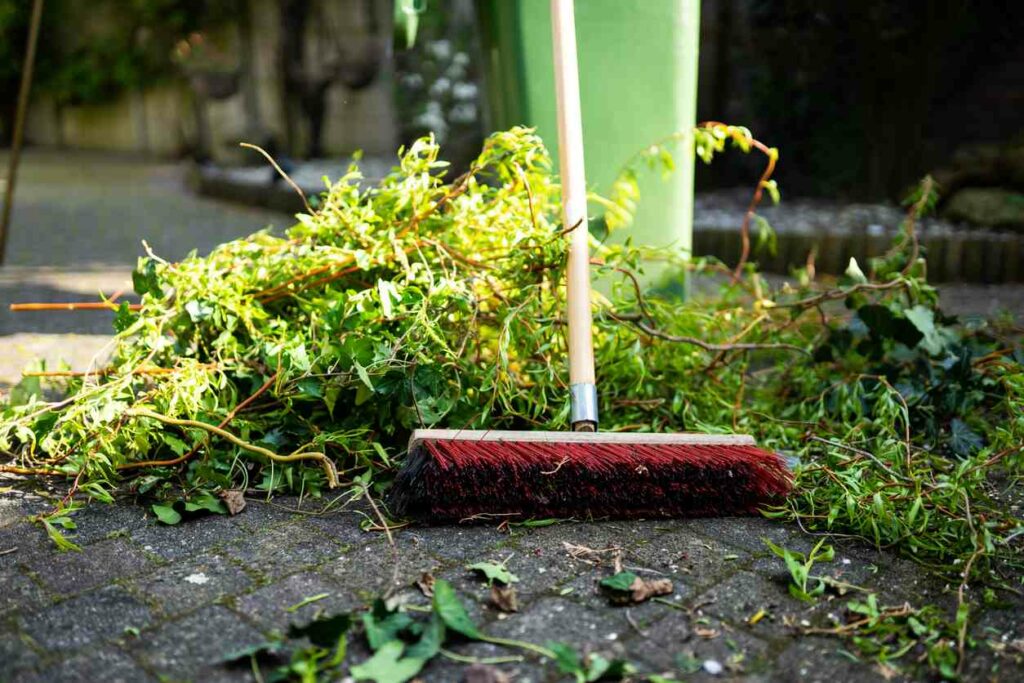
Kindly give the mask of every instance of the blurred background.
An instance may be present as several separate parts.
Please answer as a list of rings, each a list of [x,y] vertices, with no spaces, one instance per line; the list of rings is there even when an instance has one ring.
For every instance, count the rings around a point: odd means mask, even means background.
[[[175,258],[265,226],[283,227],[302,203],[255,152],[239,147],[242,140],[263,146],[311,196],[323,188],[322,176],[338,177],[355,151],[362,149],[364,172],[370,179],[388,171],[398,147],[433,131],[458,170],[472,158],[486,132],[520,123],[536,126],[553,143],[545,0],[45,0],[24,138],[26,147],[8,238],[6,263],[11,267],[99,268],[132,265],[144,237],[158,253]],[[714,120],[743,125],[782,154],[775,176],[784,195],[782,206],[763,210],[778,238],[756,257],[764,268],[784,274],[815,253],[820,272],[841,272],[850,256],[867,257],[886,247],[901,218],[898,202],[926,172],[934,175],[943,190],[938,216],[921,226],[930,248],[930,273],[935,279],[998,282],[1024,279],[1024,40],[1024,2],[1017,0],[867,0],[855,3],[794,0],[576,0],[589,178],[602,192],[632,152],[695,121]],[[686,163],[672,182],[645,179],[638,230],[648,242],[688,243],[689,214],[693,212],[693,251],[736,260],[739,222],[765,159],[736,153],[697,169],[695,205]],[[0,0],[0,178],[6,171],[33,0]]]

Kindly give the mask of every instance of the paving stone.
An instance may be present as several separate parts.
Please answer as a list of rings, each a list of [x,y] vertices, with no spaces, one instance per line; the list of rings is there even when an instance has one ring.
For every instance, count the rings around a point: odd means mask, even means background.
[[[834,683],[839,680],[845,683],[862,683],[887,681],[886,677],[876,668],[854,662],[837,652],[842,646],[841,640],[813,637],[803,637],[797,640],[778,657],[772,673],[774,679],[781,681],[800,681],[804,683]]]
[[[777,545],[802,552],[808,552],[819,539],[804,534],[798,527],[760,517],[722,517],[689,520],[687,526],[696,533],[725,545],[755,553],[762,553],[769,550],[762,539],[767,538]]]
[[[0,493],[0,528],[12,525],[20,521],[24,521],[26,517],[46,510],[51,505],[40,497],[30,493],[16,490]]]
[[[690,527],[656,536],[646,543],[634,547],[625,553],[623,561],[625,567],[634,566],[653,570],[696,591],[716,582],[751,561],[751,555],[744,550],[725,545],[696,533]]]
[[[104,588],[73,598],[20,618],[24,631],[41,646],[49,650],[71,650],[122,637],[126,628],[145,628],[151,621],[150,610],[120,587],[114,586]]]
[[[791,632],[783,623],[783,616],[788,615],[804,619],[808,605],[790,596],[786,584],[781,585],[753,573],[740,571],[696,598],[694,602],[709,602],[703,609],[708,613],[725,620],[736,628],[745,628],[762,637],[787,637]],[[748,620],[762,609],[767,614],[754,625],[748,625]]]
[[[60,594],[74,594],[123,578],[131,577],[152,568],[152,564],[141,551],[134,548],[123,539],[114,539],[87,546],[80,552],[51,553],[44,559],[32,559],[27,565],[47,587]]]
[[[146,551],[166,560],[174,560],[184,557],[196,556],[210,549],[224,545],[243,535],[252,535],[223,515],[211,515],[183,522],[178,525],[171,526],[159,524],[154,521],[132,532],[130,537],[133,542],[140,546]]]
[[[267,502],[264,496],[246,496],[246,506],[241,513],[228,517],[231,522],[247,530],[259,532],[275,526],[304,519],[304,515],[284,509],[298,506],[298,498],[289,496],[275,497],[271,502]],[[318,504],[322,505],[322,501],[316,501],[312,504],[306,501],[300,509],[311,508]]]
[[[223,606],[209,606],[181,619],[167,622],[130,645],[131,652],[163,678],[204,680],[195,674],[202,669],[221,668],[219,664],[224,657],[243,648],[265,642],[265,636]]]
[[[57,663],[44,669],[37,674],[18,679],[18,683],[31,681],[41,683],[92,683],[100,680],[106,683],[144,683],[156,680],[135,663],[129,656],[119,649],[109,647],[101,649],[88,651]]]
[[[28,564],[33,560],[46,561],[52,554],[55,547],[44,531],[37,525],[22,521],[0,529],[0,552],[5,552],[0,557],[0,569],[12,569],[20,565]]]
[[[286,577],[247,595],[241,596],[235,601],[235,609],[247,615],[255,621],[284,633],[290,624],[304,625],[319,615],[332,615],[353,610],[365,603],[352,592],[338,586],[318,573],[304,572]],[[308,598],[328,593],[327,597],[289,612],[288,609]]]
[[[15,610],[27,611],[43,604],[47,601],[45,593],[37,584],[17,569],[0,569],[0,618]]]
[[[535,683],[564,680],[564,675],[559,674],[555,665],[551,662],[532,655],[521,662],[498,664],[493,667],[507,676],[509,680],[518,683]],[[417,677],[426,683],[451,683],[464,681],[469,665],[442,657],[438,657],[427,664]],[[486,643],[463,643],[450,646],[450,650],[462,656],[481,658],[506,657],[520,655],[519,651]]]
[[[380,533],[363,531],[359,525],[364,518],[351,511],[346,510],[319,515],[303,517],[299,524],[307,530],[325,540],[344,546],[354,546],[372,542],[380,537]],[[401,531],[395,534],[400,535]]]
[[[475,525],[477,526],[455,526],[413,527],[401,530],[398,535],[406,537],[417,543],[423,544],[431,554],[443,560],[459,562],[470,562],[494,553],[500,551],[500,546],[508,542],[508,536],[497,532],[493,526]]]
[[[424,545],[411,542],[409,538],[400,535],[395,537],[396,547],[394,551],[383,536],[370,543],[354,547],[335,556],[321,565],[319,571],[346,588],[354,595],[368,603],[392,586],[392,580],[397,581],[395,587],[409,587],[426,572],[437,573],[442,563],[429,552]],[[395,565],[397,559],[397,571]]]
[[[723,666],[727,678],[764,671],[770,666],[771,647],[765,641],[742,632],[729,631],[716,619],[690,615],[674,609],[673,612],[644,631],[643,635],[634,635],[626,644],[629,660],[645,673],[662,673],[688,671],[708,660],[713,660]],[[696,672],[683,678],[689,680],[712,677]]]
[[[563,598],[545,598],[532,605],[528,611],[492,622],[487,629],[488,635],[534,642],[552,640],[566,643],[585,650],[605,653],[610,656],[620,656],[624,654],[622,643],[630,634],[632,628],[629,624],[623,608],[598,611],[572,602]],[[640,616],[644,617],[653,610],[652,605],[640,605],[634,613],[643,612]]]
[[[344,549],[322,534],[298,523],[292,523],[271,529],[255,535],[247,534],[235,542],[225,546],[221,552],[259,575],[263,581],[270,581],[282,576],[316,566],[337,556]]]
[[[33,674],[33,670],[38,664],[40,659],[24,640],[20,634],[12,627],[4,624],[0,624],[0,681],[15,680],[21,676]]]
[[[222,597],[243,592],[252,582],[246,573],[225,558],[217,555],[208,554],[195,558],[189,559],[164,567],[149,575],[134,582],[137,591],[145,597],[156,601],[162,614],[168,615],[179,614],[213,602]]]
[[[128,535],[131,531],[146,525],[145,513],[141,507],[128,504],[109,504],[94,502],[74,514],[73,518],[77,528],[72,532],[65,533],[67,538],[77,544],[83,545],[119,535]]]

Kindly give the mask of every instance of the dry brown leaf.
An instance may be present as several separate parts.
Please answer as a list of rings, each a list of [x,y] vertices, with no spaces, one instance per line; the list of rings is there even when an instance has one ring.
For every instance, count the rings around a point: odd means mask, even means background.
[[[235,516],[245,509],[246,505],[246,501],[242,490],[233,490],[224,490],[219,492],[219,496],[225,504],[228,510],[229,515]]]
[[[673,583],[668,579],[663,579],[647,580],[637,577],[630,586],[631,596],[632,601],[637,603],[645,601],[652,597],[670,594],[673,592]]]
[[[505,673],[493,666],[479,663],[470,666],[465,669],[463,679],[464,683],[510,683],[510,678]]]
[[[699,626],[695,626],[693,630],[694,634],[705,639],[713,639],[718,637],[721,633],[716,629]]]
[[[433,596],[434,590],[435,577],[430,572],[424,572],[416,582],[416,586],[420,589],[424,596],[429,598]]]
[[[518,612],[518,607],[517,595],[513,586],[500,586],[494,583],[491,587],[490,600],[498,609],[504,612]]]

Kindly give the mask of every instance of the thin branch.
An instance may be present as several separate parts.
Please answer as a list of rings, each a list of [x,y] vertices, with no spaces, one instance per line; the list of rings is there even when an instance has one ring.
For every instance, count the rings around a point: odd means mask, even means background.
[[[278,173],[300,197],[308,213],[313,214],[315,213],[302,189],[282,169],[268,152],[256,145],[244,142],[239,145],[244,148],[252,149],[260,153],[273,167]]]

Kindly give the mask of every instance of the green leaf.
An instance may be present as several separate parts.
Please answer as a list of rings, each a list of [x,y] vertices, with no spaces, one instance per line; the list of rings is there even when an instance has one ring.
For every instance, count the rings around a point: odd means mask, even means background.
[[[131,311],[127,302],[121,302],[118,308],[113,321],[113,327],[116,333],[120,333],[127,329],[136,322],[138,316]]]
[[[434,612],[430,620],[425,627],[419,641],[410,646],[406,653],[408,657],[418,658],[428,661],[438,654],[445,640],[446,628],[443,620]]]
[[[368,643],[374,651],[393,639],[397,638],[399,634],[413,625],[414,621],[406,612],[388,610],[383,600],[378,598],[374,603],[370,612],[364,614],[362,618]]]
[[[357,361],[353,361],[353,364],[356,370],[358,376],[365,386],[372,392],[374,388],[367,370]]]
[[[519,581],[518,577],[509,571],[504,565],[492,562],[479,562],[466,566],[468,570],[475,571],[483,574],[490,584],[496,581],[506,585]]]
[[[950,445],[954,453],[961,457],[969,457],[984,446],[984,441],[983,437],[973,430],[963,421],[958,418],[953,418],[950,423]]]
[[[584,673],[580,657],[576,650],[568,644],[552,641],[547,643],[546,647],[555,654],[555,662],[560,672],[567,674],[575,675],[578,680],[582,680]]]
[[[433,605],[435,613],[441,618],[447,627],[472,639],[477,640],[481,639],[482,634],[470,618],[458,598],[450,583],[442,579],[437,579],[434,585]]]
[[[403,683],[411,679],[418,674],[425,664],[425,660],[413,657],[402,657],[405,646],[401,641],[393,640],[382,645],[371,658],[358,665],[352,666],[350,672],[355,680],[367,680],[379,683]]]
[[[182,515],[174,509],[172,505],[153,504],[151,508],[153,512],[161,523],[168,525],[176,525],[182,521]]]
[[[625,592],[631,590],[631,587],[637,578],[637,575],[631,572],[625,571],[604,579],[600,581],[600,586],[614,591]]]
[[[303,626],[290,625],[287,634],[290,639],[308,638],[313,645],[326,648],[332,648],[336,646],[341,638],[348,632],[352,623],[351,615],[343,613],[327,617],[318,618]]]

